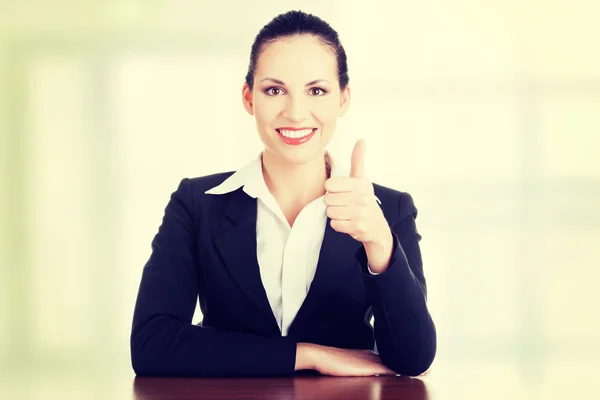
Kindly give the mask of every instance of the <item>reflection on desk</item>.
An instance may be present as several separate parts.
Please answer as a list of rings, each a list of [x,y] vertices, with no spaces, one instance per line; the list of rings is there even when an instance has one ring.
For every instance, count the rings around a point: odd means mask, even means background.
[[[239,400],[243,399],[264,400],[282,400],[359,399],[363,400],[376,399],[404,399],[421,400],[428,399],[426,387],[422,380],[406,376],[350,377],[310,376],[294,376],[296,377],[248,378],[160,378],[138,377],[134,378],[134,400],[142,400],[175,398],[184,400],[189,399],[218,399]]]

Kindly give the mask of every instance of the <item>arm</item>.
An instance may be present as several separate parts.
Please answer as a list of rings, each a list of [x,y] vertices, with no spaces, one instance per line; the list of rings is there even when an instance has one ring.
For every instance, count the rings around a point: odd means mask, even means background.
[[[198,295],[196,253],[195,248],[197,223],[194,219],[190,179],[184,178],[171,197],[165,211],[162,223],[152,242],[152,253],[144,267],[134,312],[130,343],[132,367],[137,375],[154,376],[222,376],[253,375],[292,375],[295,367],[296,342],[286,337],[266,337],[236,332],[222,332],[212,328],[193,325],[192,319]]]
[[[392,369],[401,374],[416,376],[427,370],[435,357],[436,349],[436,329],[426,305],[426,287],[419,244],[421,237],[417,232],[415,220],[417,211],[409,194],[403,194],[400,199],[400,214],[397,223],[392,227],[393,245],[392,255],[387,270],[379,274],[371,274],[367,266],[367,255],[362,245],[356,255],[367,289],[374,315],[374,325],[376,345],[382,361]]]

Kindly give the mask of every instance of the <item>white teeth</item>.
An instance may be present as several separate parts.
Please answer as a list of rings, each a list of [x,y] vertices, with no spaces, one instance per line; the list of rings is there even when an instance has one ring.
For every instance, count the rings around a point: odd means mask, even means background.
[[[296,130],[298,131],[280,129],[279,132],[283,135],[290,138],[300,138],[309,135],[314,130],[309,128],[310,129]]]

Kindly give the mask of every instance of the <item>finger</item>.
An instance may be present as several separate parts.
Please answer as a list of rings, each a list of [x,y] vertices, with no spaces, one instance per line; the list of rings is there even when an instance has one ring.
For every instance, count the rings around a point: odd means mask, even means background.
[[[396,375],[398,374],[394,371],[389,370],[391,371],[389,372],[379,372],[373,375],[374,376],[385,376]]]
[[[366,178],[365,163],[366,145],[366,141],[363,139],[359,139],[356,143],[352,152],[350,177],[362,178]]]
[[[324,186],[326,191],[331,193],[342,192],[349,192],[353,191],[355,184],[354,178],[340,176],[336,176],[330,178],[325,181]]]
[[[396,373],[396,372],[392,370],[388,367],[383,364],[380,364],[381,370],[380,374],[381,373],[383,375],[395,375]]]
[[[342,177],[338,176],[325,180],[324,187],[327,193],[352,193],[356,195],[374,195],[374,189],[372,183],[367,180],[360,178]]]
[[[326,209],[326,215],[332,220],[343,222],[344,221],[351,221],[353,218],[355,213],[353,209],[355,207],[347,206],[328,206]]]
[[[346,206],[352,204],[355,198],[356,197],[348,193],[343,192],[341,193],[326,193],[323,199],[325,205],[330,206]]]
[[[352,220],[339,220],[331,219],[330,224],[331,228],[336,231],[340,233],[344,233],[349,235],[356,240],[360,240],[362,234],[356,229],[356,223]]]

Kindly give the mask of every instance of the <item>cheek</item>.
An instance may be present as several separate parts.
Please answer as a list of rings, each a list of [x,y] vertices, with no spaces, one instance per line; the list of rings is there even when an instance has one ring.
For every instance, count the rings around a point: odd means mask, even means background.
[[[279,106],[278,102],[274,101],[266,101],[263,99],[255,101],[255,117],[258,123],[262,125],[269,125],[275,119],[279,112]]]
[[[335,100],[331,101],[324,102],[316,107],[315,108],[313,113],[318,120],[323,124],[335,124],[338,118],[338,114],[339,108]]]

